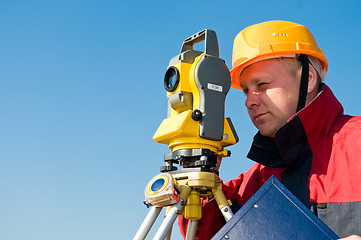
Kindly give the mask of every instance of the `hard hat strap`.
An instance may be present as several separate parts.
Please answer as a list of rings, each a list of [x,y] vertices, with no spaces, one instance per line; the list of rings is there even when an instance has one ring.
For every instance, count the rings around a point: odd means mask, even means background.
[[[308,88],[309,69],[309,61],[307,55],[303,54],[301,54],[298,59],[301,63],[302,69],[301,79],[299,93],[299,98],[297,108],[297,112],[301,110],[301,109],[305,107],[306,100]]]

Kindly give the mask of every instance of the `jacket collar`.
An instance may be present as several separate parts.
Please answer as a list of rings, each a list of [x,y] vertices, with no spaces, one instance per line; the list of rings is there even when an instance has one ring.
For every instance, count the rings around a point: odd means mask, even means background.
[[[258,132],[254,138],[252,145],[247,157],[263,165],[274,168],[279,167],[289,167],[295,164],[302,158],[298,156],[302,155],[306,145],[312,145],[318,140],[321,135],[326,135],[330,130],[336,118],[341,114],[343,114],[343,108],[328,86],[322,85],[323,89],[314,100],[288,120],[276,133],[276,138],[271,138],[263,136]]]
[[[324,84],[321,86],[323,89],[313,101],[295,115],[300,118],[308,139],[310,145],[314,145],[314,143],[320,136],[324,136],[329,133],[337,117],[343,114],[343,108],[341,104],[334,95],[330,88]],[[288,122],[292,121],[294,117],[292,117],[282,128],[287,126]]]

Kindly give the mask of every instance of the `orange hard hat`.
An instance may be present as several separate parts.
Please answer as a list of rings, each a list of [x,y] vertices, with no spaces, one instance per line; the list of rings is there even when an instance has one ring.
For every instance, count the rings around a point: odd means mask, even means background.
[[[285,21],[269,21],[249,26],[242,31],[235,37],[233,48],[231,78],[232,82],[231,87],[242,90],[239,80],[239,75],[243,69],[253,63],[267,59],[275,58],[292,54],[305,54],[313,57],[319,60],[323,68],[327,73],[328,67],[328,63],[327,58],[323,55],[323,50],[319,48],[315,39],[310,31],[302,25],[296,23]]]

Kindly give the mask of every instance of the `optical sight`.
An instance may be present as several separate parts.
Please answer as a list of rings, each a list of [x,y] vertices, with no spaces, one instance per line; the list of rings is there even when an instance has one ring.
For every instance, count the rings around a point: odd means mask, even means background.
[[[167,69],[164,79],[164,84],[166,91],[170,92],[174,91],[177,87],[179,82],[179,75],[178,71],[175,67],[171,66]]]

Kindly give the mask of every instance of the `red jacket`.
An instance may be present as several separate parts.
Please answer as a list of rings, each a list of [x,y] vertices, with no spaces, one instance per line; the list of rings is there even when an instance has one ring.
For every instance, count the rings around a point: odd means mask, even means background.
[[[323,91],[307,106],[295,115],[283,126],[277,131],[275,138],[266,138],[258,133],[255,137],[248,157],[257,162],[246,172],[241,174],[237,178],[224,183],[223,190],[227,199],[233,199],[241,206],[274,174],[277,178],[337,234],[342,237],[354,234],[361,235],[361,117],[354,117],[343,114],[343,107],[325,84]],[[203,216],[198,225],[197,239],[210,239],[223,226],[225,222],[216,204],[214,199],[202,199]],[[182,235],[185,237],[188,221],[181,216],[178,221]]]

